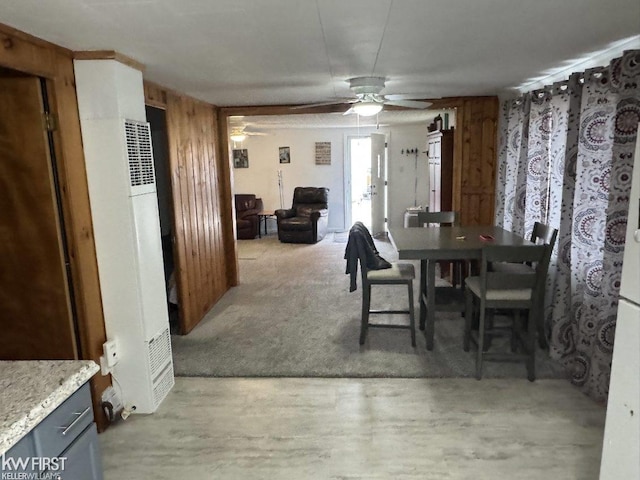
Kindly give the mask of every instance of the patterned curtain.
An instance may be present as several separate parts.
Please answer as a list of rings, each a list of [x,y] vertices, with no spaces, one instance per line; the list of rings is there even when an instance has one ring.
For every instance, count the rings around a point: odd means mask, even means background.
[[[550,152],[550,140],[558,121],[554,119],[555,110],[550,107],[552,97],[550,90],[532,91],[529,115],[529,129],[526,160],[526,183],[522,191],[524,203],[524,228],[522,232],[526,238],[530,237],[535,221],[546,223],[546,219],[549,181],[550,181],[549,168],[551,163]]]
[[[625,237],[634,148],[640,116],[640,51],[629,51],[608,66],[573,75],[570,79],[504,104],[501,128],[496,223],[508,229],[528,237],[535,221],[542,221],[559,229],[558,242],[550,265],[546,299],[546,330],[550,337],[550,355],[565,364],[573,381],[593,397],[602,400],[607,397]]]
[[[571,367],[571,358],[575,353],[574,330],[575,324],[573,318],[571,255],[574,208],[578,144],[579,115],[571,112],[579,112],[582,98],[582,74],[573,74],[568,81],[560,86],[558,93],[553,98],[553,102],[561,113],[557,131],[553,141],[553,149],[556,167],[553,171],[555,175],[552,181],[549,222],[558,232],[556,247],[550,263],[547,294],[545,298],[546,302],[546,331],[550,333],[548,337],[552,339],[549,343],[551,356],[556,359],[565,359],[565,365]]]
[[[530,97],[526,95],[519,99],[505,102],[502,107],[501,118],[500,142],[498,174],[496,193],[496,224],[510,231],[520,231],[524,224],[525,198],[523,190],[520,186],[526,183],[527,138],[529,121],[528,116],[530,105]]]

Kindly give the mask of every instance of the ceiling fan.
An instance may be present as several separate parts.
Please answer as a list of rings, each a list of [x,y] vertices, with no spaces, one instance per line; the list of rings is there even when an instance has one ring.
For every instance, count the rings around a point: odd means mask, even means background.
[[[422,101],[407,99],[408,95],[400,94],[383,94],[379,93],[385,88],[385,77],[355,77],[348,80],[350,88],[353,92],[356,98],[345,98],[327,102],[303,105],[292,107],[292,109],[297,109],[321,106],[341,104],[352,104],[351,108],[347,110],[344,114],[356,113],[362,116],[371,116],[377,114],[383,109],[383,105],[397,106],[416,109],[424,109],[429,107],[432,103]]]
[[[230,116],[229,119],[229,137],[232,141],[237,142],[241,142],[245,140],[247,136],[264,136],[268,134],[256,130],[252,130],[248,129],[249,123],[244,122],[242,116]]]

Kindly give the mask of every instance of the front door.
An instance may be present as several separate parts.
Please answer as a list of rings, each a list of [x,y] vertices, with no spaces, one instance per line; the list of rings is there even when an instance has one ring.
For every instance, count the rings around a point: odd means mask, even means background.
[[[373,236],[385,233],[385,199],[386,161],[385,148],[386,138],[384,134],[372,133],[371,136],[371,211],[372,219],[371,232]]]
[[[76,359],[76,341],[62,241],[62,235],[52,167],[49,139],[44,120],[44,106],[40,80],[35,77],[0,77],[0,312],[0,359]]]

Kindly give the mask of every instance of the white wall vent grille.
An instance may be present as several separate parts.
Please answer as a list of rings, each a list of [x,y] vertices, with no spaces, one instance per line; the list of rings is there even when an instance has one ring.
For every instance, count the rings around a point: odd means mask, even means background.
[[[130,120],[125,120],[125,128],[126,144],[131,187],[139,187],[145,185],[155,185],[155,179],[150,128],[149,124],[145,122],[138,122]]]
[[[165,367],[167,363],[171,361],[172,357],[171,345],[169,329],[168,328],[156,336],[147,343],[148,347],[149,365],[150,366],[151,378],[154,379],[161,370]]]
[[[173,365],[174,364],[170,363],[153,384],[153,395],[154,407],[157,408],[161,403],[164,399],[175,383],[174,376]]]

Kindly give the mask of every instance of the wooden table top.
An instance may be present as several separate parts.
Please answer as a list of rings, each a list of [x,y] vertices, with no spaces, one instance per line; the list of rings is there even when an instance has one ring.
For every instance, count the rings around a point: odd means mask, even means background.
[[[459,259],[480,258],[482,247],[488,244],[511,246],[518,246],[533,245],[529,240],[498,227],[476,226],[467,227],[391,228],[389,232],[391,241],[397,250],[401,259],[441,259],[446,260]],[[493,240],[483,240],[480,235],[490,235]]]

